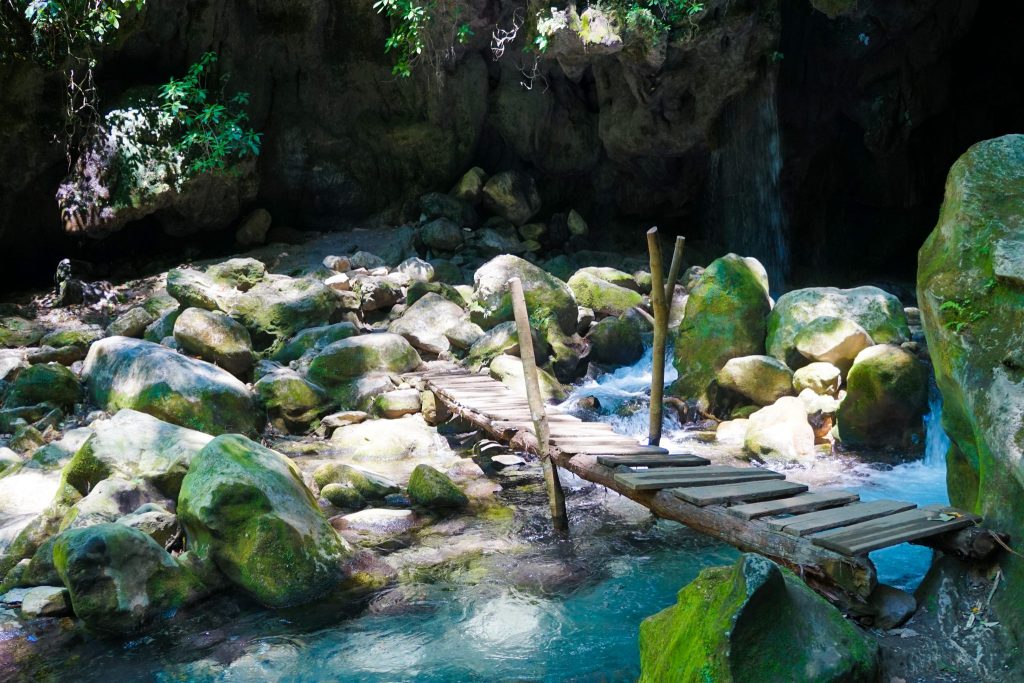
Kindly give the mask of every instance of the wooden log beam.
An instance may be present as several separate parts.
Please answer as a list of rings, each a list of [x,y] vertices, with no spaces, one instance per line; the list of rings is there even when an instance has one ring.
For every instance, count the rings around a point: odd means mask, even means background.
[[[649,410],[649,445],[658,446],[662,435],[665,358],[668,320],[668,305],[665,300],[666,284],[663,275],[663,264],[660,240],[657,227],[653,227],[646,232],[647,238],[652,279],[651,302],[655,320],[653,344],[651,396]]]

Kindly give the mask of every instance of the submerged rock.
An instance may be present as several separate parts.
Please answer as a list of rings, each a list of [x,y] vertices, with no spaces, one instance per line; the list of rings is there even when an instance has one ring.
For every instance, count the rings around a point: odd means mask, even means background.
[[[178,513],[191,549],[200,556],[211,559],[230,581],[267,606],[280,607],[306,602],[320,596],[338,584],[343,578],[343,563],[350,557],[351,551],[324,518],[295,465],[282,455],[238,435],[226,435],[215,438],[195,457],[182,485],[178,505]]]
[[[761,555],[745,554],[733,566],[706,569],[691,583],[680,591],[677,604],[643,621],[640,628],[641,678],[642,683],[719,681],[723,683],[734,681],[833,683],[875,680],[878,666],[877,644],[842,617],[840,612],[806,586],[799,578]]]
[[[400,492],[400,488],[396,482],[368,470],[341,463],[327,463],[317,468],[313,474],[313,478],[317,485],[322,489],[332,484],[336,484],[349,486],[356,490],[361,496],[370,499],[382,499],[391,494]]]
[[[861,352],[857,357],[847,377],[847,394],[838,411],[839,437],[844,446],[873,448],[896,447],[906,448],[923,447],[923,416],[927,407],[927,374],[924,365],[912,354],[894,345],[876,345]]]
[[[769,317],[767,332],[767,352],[792,368],[797,368],[810,362],[796,349],[796,337],[805,326],[822,317],[848,319],[863,328],[875,343],[901,343],[910,339],[909,327],[902,304],[895,296],[872,285],[850,289],[839,289],[831,287],[806,288],[789,292],[780,297]]]
[[[671,385],[670,393],[682,399],[695,399],[706,407],[709,401],[708,391],[718,372],[731,358],[763,354],[767,314],[771,311],[766,275],[763,267],[755,259],[729,254],[712,263],[704,272],[688,298],[684,318],[679,327],[675,342],[673,363],[679,374],[676,382]]]
[[[66,531],[55,541],[53,553],[56,569],[69,592],[74,613],[92,630],[125,635],[134,634],[149,621],[198,597],[204,590],[203,585],[193,572],[180,564],[150,537],[138,530],[119,524],[103,524],[85,528]]]
[[[93,401],[104,410],[112,411],[127,408],[150,414],[164,421],[213,434],[234,432],[254,435],[262,421],[255,407],[252,394],[239,380],[224,370],[206,362],[191,359],[157,344],[123,337],[111,337],[92,344],[82,372],[87,389]]]

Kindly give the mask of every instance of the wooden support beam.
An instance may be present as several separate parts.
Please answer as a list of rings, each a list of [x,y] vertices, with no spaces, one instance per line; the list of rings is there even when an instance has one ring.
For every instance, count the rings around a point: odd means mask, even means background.
[[[671,309],[675,288],[682,265],[685,242],[685,237],[677,235],[676,239],[669,271],[665,284],[665,298],[667,307]]]
[[[646,232],[647,238],[652,279],[651,302],[655,320],[654,329],[649,429],[649,445],[659,446],[662,433],[665,359],[668,321],[668,309],[665,299],[666,284],[663,275],[663,264],[660,240],[657,227],[653,227]]]
[[[548,496],[552,522],[556,531],[564,533],[569,529],[564,495],[555,464],[548,453],[550,437],[533,346],[531,329],[522,283],[519,278],[512,278],[509,283],[510,294],[517,327],[520,355],[522,362],[530,412],[539,448]]]

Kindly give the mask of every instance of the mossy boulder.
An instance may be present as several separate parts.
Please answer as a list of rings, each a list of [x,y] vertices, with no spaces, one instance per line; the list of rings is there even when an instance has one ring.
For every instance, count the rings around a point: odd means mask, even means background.
[[[166,287],[168,294],[176,300],[184,308],[193,307],[211,311],[218,310],[226,311],[230,308],[231,304],[237,295],[237,291],[203,272],[190,269],[176,269],[169,270],[166,279]]]
[[[164,421],[212,434],[231,433],[255,434],[262,422],[249,389],[236,378],[221,368],[206,362],[192,359],[154,343],[122,337],[110,337],[93,344],[84,364],[83,375],[88,393],[95,404],[110,412],[127,408],[150,414]]]
[[[206,270],[206,274],[212,278],[214,282],[228,286],[243,292],[247,291],[263,280],[266,276],[266,267],[264,263],[252,258],[234,258],[211,266]]]
[[[453,509],[465,507],[469,501],[466,495],[442,472],[426,464],[421,464],[416,466],[411,475],[408,486],[408,493],[411,500],[415,503],[424,507],[435,509]]]
[[[838,434],[844,446],[852,448],[882,448],[919,449],[923,447],[923,416],[927,407],[927,372],[923,364],[912,354],[895,345],[877,345],[862,351],[855,360],[847,376],[846,387],[847,394],[838,411]]]
[[[577,318],[577,305],[572,292],[565,283],[536,266],[516,256],[506,254],[495,257],[479,268],[474,275],[474,299],[479,308],[471,312],[474,322],[488,329],[501,322],[514,320],[508,282],[516,276],[521,280],[530,320],[538,323],[546,319],[553,319],[564,334],[575,333]]]
[[[844,683],[876,680],[879,654],[875,642],[844,618],[842,614],[788,570],[759,555],[744,554],[730,567],[707,568],[679,593],[677,604],[643,621],[640,628],[641,683],[677,682],[682,683],[754,683]]]
[[[321,282],[310,278],[294,278],[277,275],[268,277],[235,298],[227,312],[249,330],[255,347],[260,350],[287,339],[303,329],[327,324],[338,305],[336,294]]]
[[[141,306],[137,306],[120,315],[109,324],[106,330],[107,336],[122,336],[138,338],[142,338],[146,329],[156,320],[155,316]]]
[[[321,465],[313,473],[313,478],[317,485],[322,489],[329,485],[334,484],[349,486],[353,488],[363,497],[369,499],[382,499],[388,495],[399,492],[400,488],[397,483],[383,476],[368,470],[342,463],[331,462]]]
[[[252,341],[246,328],[222,312],[205,310],[197,308],[188,308],[177,317],[173,330],[174,338],[181,350],[191,355],[195,355],[224,369],[238,377],[244,377],[251,372],[254,359]]]
[[[133,480],[111,477],[101,481],[80,500],[74,503],[62,519],[58,531],[93,526],[98,524],[115,522],[121,517],[148,503],[170,504],[153,485],[140,479]]]
[[[259,404],[266,410],[271,423],[280,429],[294,433],[304,433],[313,421],[330,411],[333,406],[333,401],[325,390],[288,368],[280,368],[261,377],[253,387]]]
[[[150,415],[125,408],[109,419],[98,420],[91,425],[93,433],[77,451],[62,471],[63,481],[85,495],[107,477],[117,477],[125,479],[141,479],[152,483],[168,497],[175,498],[192,459],[212,438],[208,434],[165,422]]]
[[[63,348],[71,346],[86,347],[104,336],[104,330],[97,326],[86,326],[54,330],[44,335],[38,343],[42,346],[49,346],[55,348]]]
[[[733,358],[726,362],[716,376],[719,385],[736,392],[758,405],[763,406],[771,405],[780,398],[793,393],[793,373],[785,364],[772,357],[763,355],[753,355]]]
[[[34,321],[15,316],[9,317],[0,317],[0,348],[17,348],[33,346],[45,335],[47,329]]]
[[[634,289],[624,287],[601,278],[593,273],[586,270],[579,270],[568,280],[567,285],[572,291],[578,305],[590,308],[601,315],[618,316],[643,303],[643,296]]]
[[[425,224],[420,230],[419,239],[426,248],[432,251],[448,254],[458,251],[463,247],[465,236],[459,224],[451,219],[442,217]]]
[[[496,325],[477,339],[469,348],[467,359],[472,366],[478,366],[488,363],[494,358],[502,354],[519,355],[519,342],[517,326],[515,322],[510,321]],[[541,337],[536,328],[531,327],[531,333],[535,354],[539,363],[543,363],[547,358],[551,350],[545,339]]]
[[[638,362],[643,355],[644,349],[640,328],[632,319],[623,316],[605,318],[592,326],[586,337],[590,344],[590,360],[601,365],[614,366],[626,366]]]
[[[504,171],[491,176],[482,187],[482,202],[486,209],[518,226],[526,223],[541,209],[541,199],[533,179],[524,173],[517,171]]]
[[[946,182],[945,198],[937,225],[919,253],[917,285],[922,322],[938,385],[943,397],[942,426],[953,442],[947,457],[949,496],[953,505],[984,515],[986,527],[1006,532],[1014,539],[1024,538],[1024,363],[1020,333],[1024,328],[1024,274],[1021,270],[1024,235],[1024,135],[1011,135],[975,144],[953,165]],[[1019,641],[1024,635],[1024,560],[1007,553],[1000,561],[1006,583],[994,593],[993,604],[999,619]]]
[[[134,635],[148,622],[202,595],[205,587],[193,572],[181,564],[151,538],[139,530],[118,524],[103,524],[63,532],[53,545],[54,566],[69,592],[74,613],[92,630],[119,635]]]
[[[357,490],[351,487],[336,483],[331,483],[322,488],[320,493],[321,497],[335,507],[343,509],[361,509],[365,503],[363,498]]]
[[[395,419],[407,415],[419,413],[421,409],[420,391],[413,389],[399,389],[379,394],[374,400],[374,411],[378,416],[388,419]]]
[[[719,370],[732,358],[764,354],[766,318],[771,310],[765,270],[755,259],[729,254],[712,262],[704,272],[688,298],[684,316],[676,335],[673,362],[679,377],[670,387],[670,393],[684,399],[695,399],[705,407],[710,404],[709,390]]]
[[[874,286],[864,286],[851,289],[840,289],[832,287],[820,287],[795,290],[782,295],[769,315],[767,333],[767,353],[784,362],[790,367],[796,369],[810,362],[796,347],[796,337],[805,326],[821,317],[841,318],[852,321],[864,329],[875,343],[882,344],[893,343],[898,344],[910,339],[910,332],[903,305],[898,298]]]
[[[352,337],[331,343],[312,359],[308,373],[310,380],[329,388],[350,381],[362,375],[375,372],[402,373],[412,371],[421,364],[421,359],[415,350],[403,336],[389,333],[378,333]]]
[[[813,320],[801,328],[794,340],[797,351],[809,361],[816,361],[830,363],[844,372],[848,371],[854,360],[862,350],[874,345],[874,341],[865,329],[852,320],[828,316],[823,316]]]
[[[283,345],[271,356],[272,360],[282,363],[287,363],[297,360],[310,351],[320,351],[331,343],[359,335],[359,331],[353,323],[345,321],[330,325],[314,327],[301,331]]]
[[[588,266],[579,269],[576,274],[585,273],[615,285],[641,293],[649,293],[651,288],[651,277],[649,273],[641,271],[633,274],[611,267]],[[643,283],[638,281],[643,279]]]
[[[198,556],[210,559],[231,582],[262,603],[272,607],[282,607],[312,601],[334,587],[343,579],[343,564],[351,557],[351,550],[324,518],[296,466],[287,458],[239,435],[224,435],[213,440],[194,459],[182,485],[178,505],[178,515],[190,547]]]
[[[71,408],[82,399],[82,389],[78,377],[69,369],[58,363],[45,363],[32,366],[20,372],[4,402],[4,408],[14,408],[34,405],[47,402],[66,409]]]

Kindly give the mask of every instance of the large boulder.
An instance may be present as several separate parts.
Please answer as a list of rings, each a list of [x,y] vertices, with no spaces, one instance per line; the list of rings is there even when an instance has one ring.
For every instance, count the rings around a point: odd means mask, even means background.
[[[854,360],[862,350],[875,344],[866,330],[850,319],[823,316],[813,320],[801,328],[794,340],[797,351],[809,361],[813,361],[830,363],[844,372],[848,371]]]
[[[309,368],[309,376],[314,382],[329,387],[348,382],[368,373],[377,372],[400,373],[411,371],[420,365],[421,361],[417,353],[405,338],[397,334],[387,333],[378,333],[352,337],[331,343],[312,359]]]
[[[903,305],[895,296],[873,286],[864,286],[851,289],[840,289],[832,287],[817,287],[791,291],[780,297],[769,317],[767,333],[767,352],[794,369],[811,362],[796,349],[796,337],[805,326],[821,317],[843,318],[854,322],[864,329],[873,341],[878,344],[893,343],[899,344],[910,339],[910,332]]]
[[[626,316],[604,318],[591,327],[586,338],[590,345],[590,361],[600,364],[611,366],[628,366],[640,360],[644,352],[642,336],[639,326]]]
[[[173,336],[180,349],[221,367],[236,376],[243,377],[250,373],[254,358],[251,338],[246,328],[222,312],[189,307],[176,318],[173,329]]]
[[[766,318],[771,310],[766,273],[755,259],[729,254],[710,263],[689,295],[683,319],[676,335],[673,363],[678,372],[678,379],[669,389],[673,395],[686,399],[697,399],[705,408],[709,403],[708,390],[725,363],[735,357],[764,354]]]
[[[372,420],[335,429],[331,439],[332,448],[355,461],[369,462],[427,458],[451,452],[445,440],[435,429],[427,424],[421,414],[415,414],[392,420]]]
[[[494,358],[489,365],[489,372],[490,376],[500,381],[522,397],[527,397],[525,377],[521,358],[503,354]],[[538,381],[543,399],[550,401],[560,401],[565,399],[567,395],[565,389],[558,380],[542,368],[538,368]]]
[[[716,375],[719,385],[736,392],[758,405],[765,406],[774,404],[779,398],[793,394],[793,373],[785,364],[770,356],[752,355],[730,359]]]
[[[758,460],[768,459],[799,463],[811,461],[815,455],[815,433],[808,420],[806,408],[799,398],[791,396],[784,396],[769,406],[762,408],[750,415],[744,440],[744,451]]]
[[[952,504],[984,515],[986,526],[1008,533],[1014,540],[1024,538],[1024,356],[1020,337],[1024,326],[1024,228],[1019,217],[1024,214],[1024,136],[1012,135],[982,142],[969,149],[951,169],[937,226],[920,251],[917,282],[922,321],[943,403],[942,424],[953,443],[947,456],[949,496]],[[1000,561],[1006,582],[993,596],[999,620],[1019,638],[1024,637],[1024,560],[1008,553]]]
[[[878,667],[877,644],[790,571],[761,556],[745,553],[730,567],[708,568],[679,592],[677,604],[644,620],[640,626],[641,682],[720,683],[755,681],[767,683],[844,683],[875,680]]]
[[[153,483],[165,496],[176,497],[192,459],[212,438],[208,434],[168,423],[147,414],[125,408],[111,418],[94,421],[91,426],[93,433],[77,451],[65,467],[63,474],[65,482],[84,494],[95,488],[102,480],[112,477],[127,479],[140,479]]]
[[[837,367],[827,362],[813,362],[793,372],[793,389],[798,394],[809,388],[817,394],[834,396],[838,395],[842,380],[842,371]]]
[[[428,293],[406,309],[399,318],[389,326],[389,332],[403,336],[417,349],[426,353],[437,354],[448,353],[452,347],[447,332],[460,327],[469,320],[463,308],[436,293]]]
[[[200,596],[204,591],[203,585],[194,572],[180,563],[145,533],[125,525],[109,523],[63,532],[53,545],[54,565],[69,594],[74,612],[92,630],[121,635],[133,635],[148,622]]]
[[[314,327],[301,331],[281,347],[271,356],[272,360],[283,363],[287,363],[297,360],[309,351],[319,351],[334,342],[358,335],[359,331],[353,323],[346,321],[331,325]]]
[[[437,218],[420,228],[419,239],[427,249],[437,252],[446,253],[453,253],[459,251],[463,246],[465,239],[464,233],[459,224],[447,218]]]
[[[482,189],[483,204],[486,209],[518,226],[526,223],[541,209],[541,199],[533,179],[524,173],[516,171],[504,171],[488,178]]]
[[[163,346],[149,342],[121,337],[110,337],[94,343],[86,359],[82,373],[89,394],[94,402],[103,409],[112,412],[126,407],[150,414],[164,421],[212,434],[233,433],[255,434],[261,422],[250,391],[242,382],[224,370],[207,362],[191,359]]]
[[[182,307],[193,307],[211,311],[218,310],[227,311],[237,294],[232,287],[203,272],[190,269],[172,269],[166,275],[166,288],[169,295],[179,302]]]
[[[31,406],[46,402],[68,409],[81,400],[82,390],[79,380],[73,372],[59,363],[44,363],[35,365],[21,371],[4,401],[4,408],[13,408]]]
[[[248,329],[257,348],[264,349],[276,342],[280,342],[307,328],[328,323],[338,304],[336,294],[321,282],[311,278],[294,278],[277,275],[269,275],[246,292],[236,296],[227,312]]]
[[[927,407],[927,371],[914,355],[895,345],[877,345],[862,351],[855,360],[847,376],[846,388],[847,394],[838,411],[839,436],[845,447],[877,448],[894,447],[903,449],[923,447],[923,416]]]
[[[266,410],[272,424],[279,429],[295,433],[305,432],[312,422],[330,410],[333,402],[326,391],[289,368],[279,368],[261,377],[254,386],[258,402]]]
[[[15,316],[0,318],[0,348],[16,348],[34,346],[44,335],[47,329],[34,321]]]
[[[416,466],[411,475],[408,484],[408,493],[411,500],[415,503],[427,508],[447,509],[465,507],[469,501],[466,495],[442,472],[426,464],[421,464]]]
[[[178,514],[191,550],[201,557],[211,559],[229,580],[257,600],[271,607],[280,607],[307,602],[324,594],[343,581],[345,563],[352,552],[326,520],[306,486],[297,467],[287,458],[239,435],[222,435],[210,442],[194,459],[182,484],[178,505]]]
[[[532,321],[539,321],[550,318],[554,319],[562,332],[570,335],[575,332],[578,308],[571,290],[565,283],[536,266],[516,256],[510,255],[499,255],[481,266],[474,275],[474,298],[480,309],[474,312],[474,321],[486,329],[500,322],[514,320],[508,282],[516,276],[521,280],[528,311]]]
[[[633,288],[628,288],[608,281],[585,269],[576,272],[566,283],[573,293],[578,305],[590,308],[599,314],[615,316],[621,315],[633,308],[642,304],[644,298]]]

